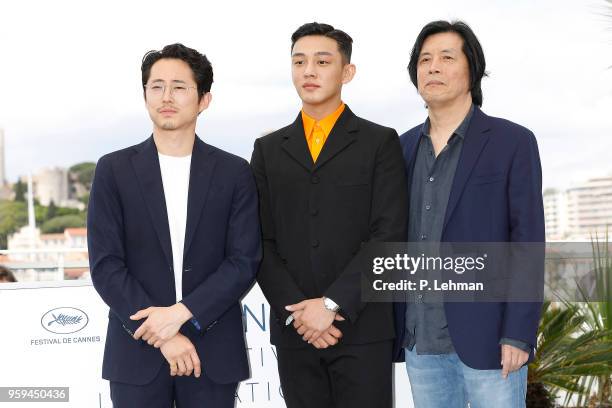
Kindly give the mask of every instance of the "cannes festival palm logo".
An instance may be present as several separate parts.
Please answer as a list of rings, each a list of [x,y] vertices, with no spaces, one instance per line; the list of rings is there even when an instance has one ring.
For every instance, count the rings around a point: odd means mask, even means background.
[[[58,334],[68,334],[77,332],[83,329],[87,325],[89,320],[87,314],[80,309],[68,307],[63,307],[59,308],[53,309],[44,314],[41,319],[41,324],[44,329],[50,332]]]

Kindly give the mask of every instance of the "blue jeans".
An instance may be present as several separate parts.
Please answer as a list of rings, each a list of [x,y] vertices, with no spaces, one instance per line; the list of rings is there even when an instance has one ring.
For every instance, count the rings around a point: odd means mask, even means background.
[[[415,346],[412,351],[406,349],[406,364],[415,408],[466,408],[469,401],[470,408],[524,408],[527,384],[527,366],[509,374],[505,380],[502,376],[500,370],[477,370],[469,367],[459,360],[457,353],[437,355],[417,355]]]

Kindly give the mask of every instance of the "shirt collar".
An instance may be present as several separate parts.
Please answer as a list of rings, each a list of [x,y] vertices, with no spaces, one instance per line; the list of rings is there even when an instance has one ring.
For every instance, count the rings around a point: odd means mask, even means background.
[[[457,135],[462,139],[464,139],[470,122],[473,115],[474,109],[474,105],[472,104],[468,112],[462,122],[458,127],[453,133],[453,135]],[[428,137],[430,136],[429,131],[430,133],[430,121],[429,116],[421,127],[421,134]]]
[[[345,108],[345,104],[341,102],[341,104],[336,110],[336,111],[317,122],[316,120],[308,115],[302,110],[301,112],[305,135],[308,139],[312,134],[312,130],[317,123],[322,129],[326,137],[330,134],[333,127]]]

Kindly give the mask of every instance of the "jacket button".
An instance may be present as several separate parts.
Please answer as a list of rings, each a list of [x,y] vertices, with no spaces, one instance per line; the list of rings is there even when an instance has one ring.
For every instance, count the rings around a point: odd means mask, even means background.
[[[311,209],[310,211],[310,215],[313,216],[319,215],[318,214],[318,209]]]
[[[312,246],[313,248],[317,248],[319,245],[319,241],[316,239],[312,241]]]
[[[311,179],[311,183],[314,184],[318,184],[320,180],[318,176],[313,176]]]

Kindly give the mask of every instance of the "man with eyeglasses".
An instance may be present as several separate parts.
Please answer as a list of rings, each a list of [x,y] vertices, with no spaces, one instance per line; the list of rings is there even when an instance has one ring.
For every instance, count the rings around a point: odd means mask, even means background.
[[[253,282],[261,255],[257,197],[254,178],[246,161],[203,142],[195,133],[197,117],[211,102],[212,67],[206,56],[181,44],[174,44],[146,54],[142,63],[142,81],[146,107],[153,123],[153,135],[140,144],[103,156],[97,164],[88,209],[88,240],[91,274],[94,287],[110,308],[102,376],[110,382],[111,399],[114,407],[191,407],[233,407],[237,383],[249,376],[239,299]]]

